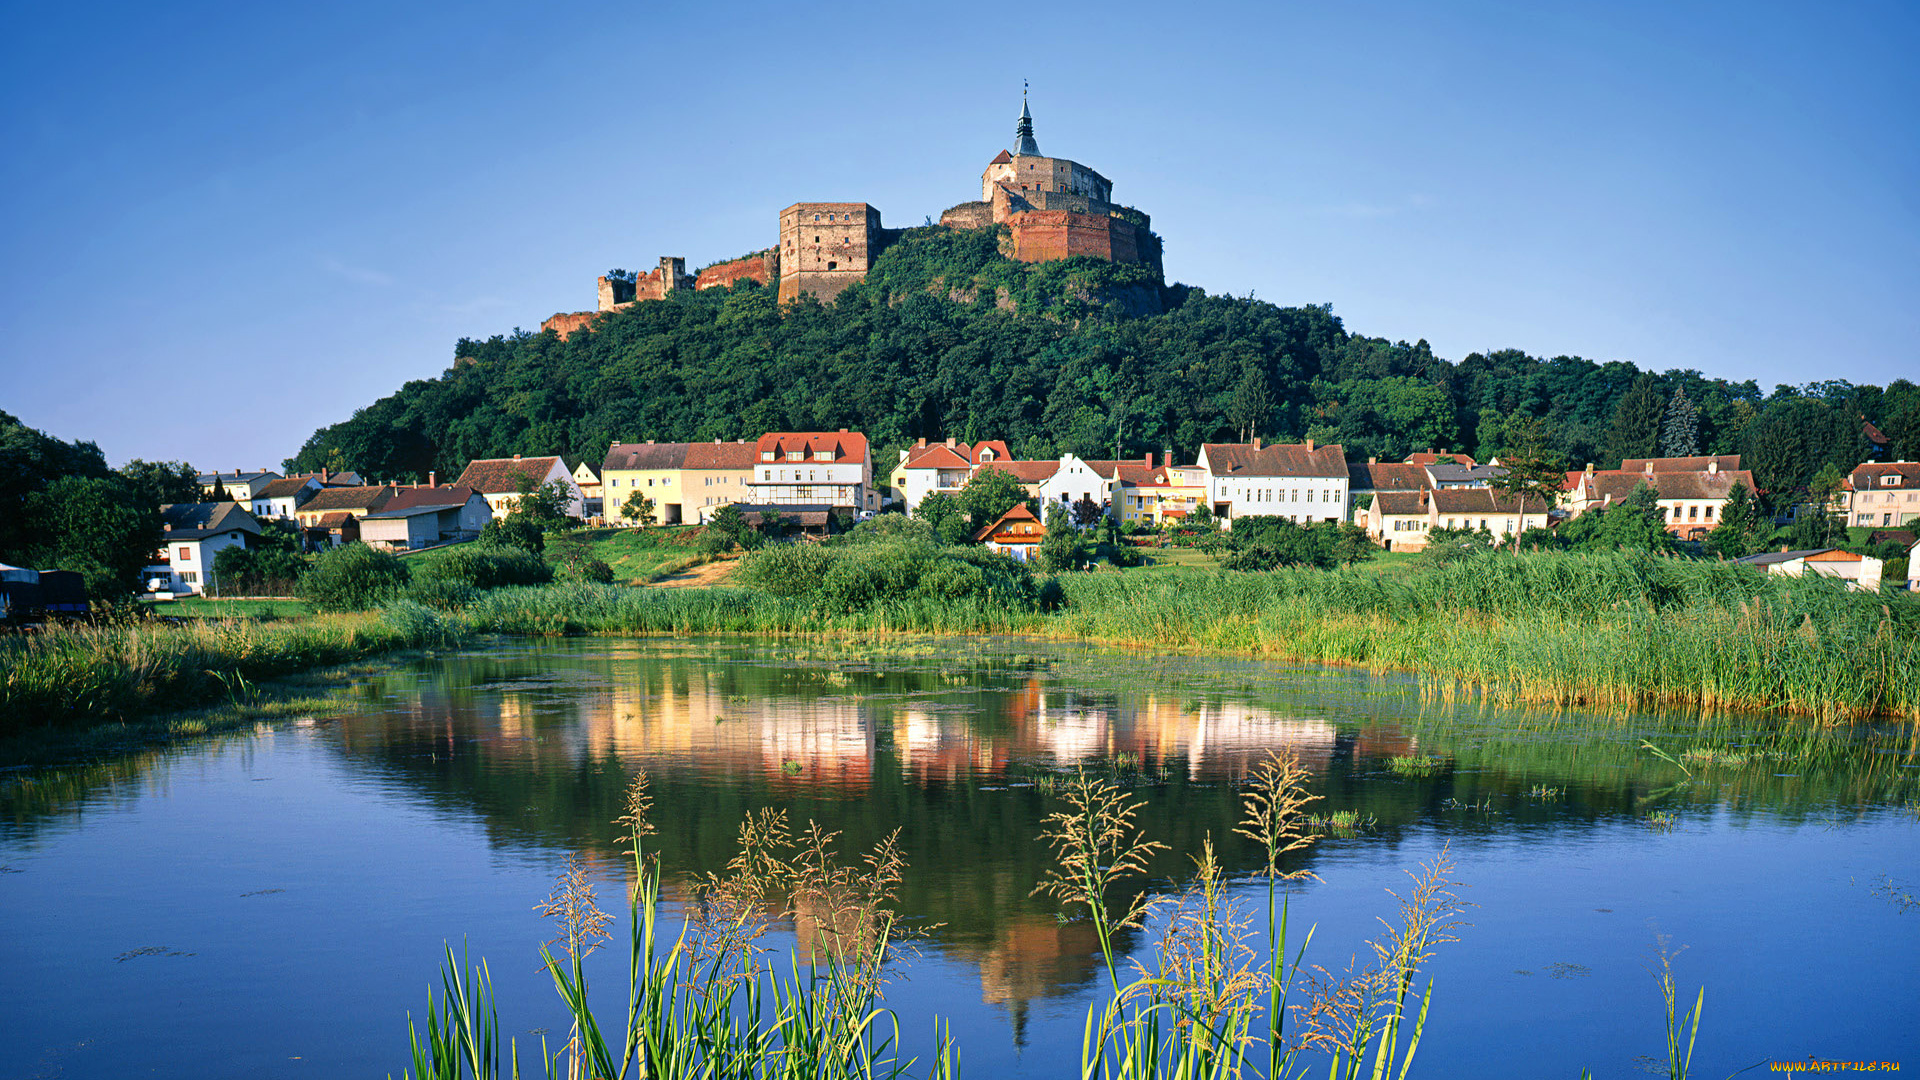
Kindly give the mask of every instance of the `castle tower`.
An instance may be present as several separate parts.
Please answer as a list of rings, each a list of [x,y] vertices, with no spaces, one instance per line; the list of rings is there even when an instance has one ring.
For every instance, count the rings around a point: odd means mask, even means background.
[[[781,275],[777,297],[782,303],[796,299],[805,291],[827,302],[849,285],[864,278],[880,248],[881,216],[879,211],[866,203],[797,203],[781,211],[779,261]]]
[[[1022,110],[1016,126],[1016,143],[1012,154],[1022,156],[1041,156],[1034,134],[1032,119],[1023,86]]]

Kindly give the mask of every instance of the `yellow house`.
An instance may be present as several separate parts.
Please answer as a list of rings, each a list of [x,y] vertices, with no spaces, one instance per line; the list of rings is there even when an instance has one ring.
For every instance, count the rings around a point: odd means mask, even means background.
[[[703,510],[746,500],[756,457],[754,444],[742,442],[716,443],[613,443],[601,470],[604,516],[612,525],[626,522],[621,511],[636,494],[653,500],[655,524],[669,525],[701,521]]]
[[[1122,470],[1122,482],[1118,490],[1118,517],[1122,524],[1132,523],[1156,525],[1169,520],[1182,520],[1207,502],[1208,494],[1207,473],[1197,466],[1169,466],[1154,470],[1136,479],[1126,475],[1130,470]]]

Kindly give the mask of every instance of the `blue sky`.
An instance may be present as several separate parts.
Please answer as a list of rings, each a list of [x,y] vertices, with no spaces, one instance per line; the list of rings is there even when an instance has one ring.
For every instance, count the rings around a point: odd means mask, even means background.
[[[203,468],[277,467],[315,428],[450,364],[455,340],[536,327],[548,314],[593,307],[593,278],[613,265],[644,269],[668,253],[697,266],[773,244],[778,209],[798,200],[868,201],[893,225],[915,224],[977,194],[980,169],[1010,138],[1026,77],[1042,151],[1090,164],[1115,182],[1115,198],[1153,214],[1171,279],[1284,304],[1331,302],[1351,331],[1429,343],[1445,358],[1504,346],[1779,384],[1833,378],[1881,384],[1920,373],[1920,4],[1413,3],[970,6],[894,4],[25,4],[13,0],[0,24],[0,328],[0,407],[61,438],[97,440],[110,459],[185,459]]]

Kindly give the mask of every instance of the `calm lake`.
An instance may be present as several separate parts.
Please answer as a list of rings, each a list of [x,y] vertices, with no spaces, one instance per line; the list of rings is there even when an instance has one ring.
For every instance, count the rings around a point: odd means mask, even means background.
[[[1409,872],[1448,848],[1471,923],[1428,966],[1437,986],[1415,1076],[1637,1076],[1664,1069],[1664,1011],[1651,973],[1657,933],[1670,937],[1683,1000],[1707,988],[1693,1075],[1718,1078],[1757,1062],[1808,1058],[1920,1063],[1920,753],[1911,725],[1826,727],[1768,718],[1589,714],[1423,697],[1414,679],[1289,664],[1120,652],[1020,640],[891,638],[872,644],[688,639],[509,641],[427,658],[351,687],[328,713],[85,768],[0,774],[0,1076],[395,1077],[408,1062],[406,1024],[438,982],[444,942],[490,962],[506,1035],[563,1042],[566,1025],[537,950],[555,931],[535,913],[570,852],[588,856],[607,906],[623,913],[627,872],[613,822],[633,773],[651,772],[668,887],[726,863],[742,816],[770,805],[841,831],[849,860],[897,827],[909,865],[899,908],[927,937],[887,994],[912,1045],[928,1049],[934,1015],[950,1019],[968,1076],[1073,1076],[1085,1007],[1105,979],[1091,929],[1029,894],[1049,863],[1040,818],[1057,807],[1048,777],[1083,767],[1118,776],[1140,800],[1148,835],[1169,845],[1148,887],[1173,891],[1209,834],[1250,907],[1262,896],[1252,843],[1233,834],[1246,767],[1270,748],[1294,751],[1314,774],[1315,811],[1356,810],[1369,825],[1325,836],[1299,863],[1321,878],[1290,888],[1294,927],[1317,926],[1307,962],[1340,971],[1395,912]],[[605,988],[622,978],[619,948],[589,961]],[[1392,764],[1425,755],[1431,770]]]

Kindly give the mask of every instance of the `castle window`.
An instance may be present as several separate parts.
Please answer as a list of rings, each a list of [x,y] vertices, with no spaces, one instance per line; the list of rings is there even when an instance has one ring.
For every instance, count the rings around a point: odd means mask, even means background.
[[[837,269],[837,261],[829,261],[828,264],[827,269],[831,271]]]
[[[813,217],[813,220],[817,222],[820,220],[820,215],[816,213]]]

